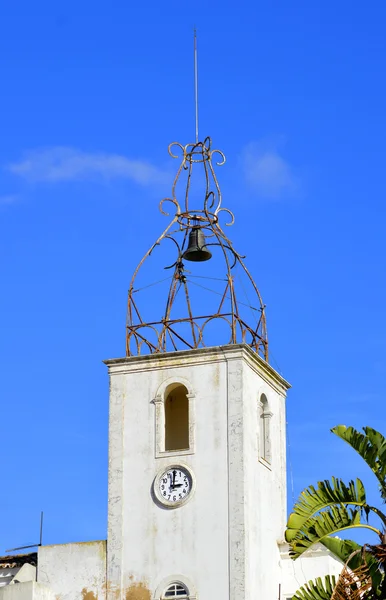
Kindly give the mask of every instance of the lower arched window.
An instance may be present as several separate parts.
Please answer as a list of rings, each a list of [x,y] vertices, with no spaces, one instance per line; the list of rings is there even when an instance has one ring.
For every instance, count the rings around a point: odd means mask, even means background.
[[[167,587],[162,595],[162,600],[178,600],[189,599],[189,592],[187,588],[183,584],[179,582],[174,582]]]

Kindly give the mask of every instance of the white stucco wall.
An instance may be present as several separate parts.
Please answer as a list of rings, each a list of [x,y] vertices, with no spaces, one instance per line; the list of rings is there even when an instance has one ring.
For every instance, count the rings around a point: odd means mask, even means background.
[[[245,346],[241,345],[108,361],[110,376],[108,565],[109,588],[115,598],[126,596],[127,600],[147,600],[159,593],[161,582],[177,579],[190,583],[201,600],[211,600],[215,597],[236,600],[255,598],[257,593],[264,599],[277,598],[280,571],[277,541],[283,534],[285,503],[284,395],[287,383]],[[178,457],[157,457],[155,438],[155,398],[162,385],[176,380],[183,382],[194,397],[195,452]],[[186,505],[175,509],[162,509],[152,500],[152,483],[159,470],[180,461],[190,466],[196,476],[196,493]],[[264,390],[272,403],[273,417],[273,460],[271,470],[258,462],[258,408],[259,390]],[[267,568],[270,577],[262,576]]]
[[[10,583],[12,585],[23,582],[32,581],[36,581],[36,567],[26,562],[17,572],[12,579]]]
[[[111,588],[115,585],[118,597],[152,597],[161,582],[168,578],[189,578],[199,590],[201,599],[208,594],[226,598],[228,593],[228,568],[227,456],[226,433],[227,422],[225,362],[210,362],[197,353],[183,359],[175,354],[164,360],[165,355],[142,361],[128,359],[116,366],[110,366],[111,381],[110,388],[108,566],[108,575]],[[179,461],[178,457],[156,458],[155,435],[155,406],[153,402],[161,385],[167,381],[172,382],[177,379],[184,382],[195,391],[196,453],[189,455],[184,454],[180,460],[193,469],[197,483],[195,494],[188,503],[178,509],[162,509],[152,499],[152,483],[158,472],[165,467]]]
[[[34,581],[27,581],[29,582],[18,583],[11,585],[5,586],[0,589],[0,600],[56,600],[53,592],[49,587]]]
[[[13,585],[20,582],[36,581],[36,567],[26,562],[23,566],[13,567],[0,568],[0,588],[7,585]]]
[[[101,541],[76,543],[41,546],[38,551],[38,581],[50,587],[55,595],[56,600],[103,600],[106,595],[106,541]]]
[[[279,585],[281,581],[280,554],[277,542],[283,538],[286,521],[286,435],[285,390],[277,381],[262,370],[250,359],[243,367],[244,403],[244,431],[245,493],[247,561],[246,580],[249,598],[257,596],[266,599],[277,599],[279,595]],[[266,397],[271,415],[269,419],[271,450],[271,460],[269,464],[261,458],[261,419],[260,398],[263,393]]]
[[[282,580],[281,591],[283,600],[290,598],[302,586],[309,581],[327,575],[339,575],[343,566],[342,562],[335,558],[325,547],[320,544],[316,545],[294,561],[289,557],[289,548],[288,544],[282,543],[280,547],[282,559],[281,563],[282,575]]]

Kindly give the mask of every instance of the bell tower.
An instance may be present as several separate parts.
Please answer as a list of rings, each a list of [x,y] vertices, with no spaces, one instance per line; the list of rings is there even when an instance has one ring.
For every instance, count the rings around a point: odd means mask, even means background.
[[[226,600],[275,600],[279,595],[281,576],[279,547],[286,524],[285,398],[289,384],[269,365],[265,310],[259,291],[244,262],[224,230],[222,219],[228,228],[235,220],[230,210],[224,207],[214,165],[224,165],[224,154],[212,148],[210,138],[202,142],[169,145],[169,155],[181,160],[170,196],[160,202],[161,213],[170,219],[169,224],[137,266],[129,288],[126,345],[126,357],[107,361],[110,379],[108,544],[107,549],[107,590],[110,598],[132,600],[212,600],[217,597]]]

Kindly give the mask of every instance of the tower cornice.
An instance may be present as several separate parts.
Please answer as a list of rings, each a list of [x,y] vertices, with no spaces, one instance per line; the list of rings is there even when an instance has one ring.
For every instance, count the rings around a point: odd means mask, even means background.
[[[110,376],[120,375],[157,369],[170,369],[170,367],[177,367],[201,365],[216,362],[224,362],[243,359],[250,368],[261,376],[271,387],[284,396],[286,392],[291,386],[277,371],[246,344],[234,344],[168,352],[111,359],[103,361],[108,367]]]

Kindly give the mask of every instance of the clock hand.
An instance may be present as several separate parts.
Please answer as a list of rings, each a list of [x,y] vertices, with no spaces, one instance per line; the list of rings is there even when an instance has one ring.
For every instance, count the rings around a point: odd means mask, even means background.
[[[173,470],[173,478],[172,487],[174,490],[175,484],[176,470]]]

